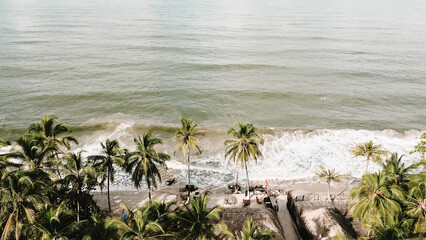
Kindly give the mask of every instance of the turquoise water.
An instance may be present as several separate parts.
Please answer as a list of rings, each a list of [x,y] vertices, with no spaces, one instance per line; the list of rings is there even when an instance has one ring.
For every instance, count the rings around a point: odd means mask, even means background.
[[[254,167],[261,171],[272,168],[271,177],[308,178],[320,164],[336,167],[346,172],[349,162],[362,169],[364,162],[354,163],[347,150],[356,143],[372,139],[382,143],[386,149],[408,153],[426,126],[426,0],[403,1],[339,0],[239,1],[214,0],[198,1],[152,1],[103,1],[12,1],[0,1],[0,134],[5,138],[9,138],[46,114],[55,114],[63,121],[75,126],[82,143],[79,147],[96,151],[100,141],[107,137],[117,137],[127,146],[131,146],[131,138],[155,125],[158,133],[166,139],[171,136],[169,127],[178,125],[179,116],[195,117],[201,126],[212,131],[222,131],[238,121],[250,121],[262,129],[276,129],[266,134],[264,163]],[[222,150],[224,137],[218,133],[204,138],[206,153],[198,157],[199,168],[194,174],[200,184],[208,182],[205,176],[217,179],[225,173],[225,181],[232,180],[233,169],[223,162]],[[184,175],[184,166],[178,158],[172,165],[172,172]],[[296,133],[284,129],[301,129]],[[358,176],[362,171],[351,170]]]

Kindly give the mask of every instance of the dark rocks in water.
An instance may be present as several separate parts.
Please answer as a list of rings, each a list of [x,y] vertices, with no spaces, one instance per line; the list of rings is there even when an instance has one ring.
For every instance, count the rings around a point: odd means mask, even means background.
[[[175,178],[171,179],[165,181],[167,186],[170,186],[175,183]]]

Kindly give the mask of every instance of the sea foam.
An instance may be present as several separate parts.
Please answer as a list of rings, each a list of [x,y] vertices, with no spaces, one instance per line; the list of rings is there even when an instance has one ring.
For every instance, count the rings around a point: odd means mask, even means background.
[[[256,161],[251,161],[249,169],[249,180],[262,181],[266,179],[283,181],[288,180],[301,181],[315,177],[315,173],[321,165],[333,169],[343,174],[349,174],[353,177],[358,178],[364,173],[366,161],[364,157],[353,157],[350,149],[359,144],[371,140],[376,144],[381,144],[383,150],[404,154],[403,161],[410,165],[415,162],[421,157],[417,154],[409,154],[418,142],[422,131],[412,130],[401,133],[391,130],[376,131],[345,129],[338,130],[322,129],[310,131],[304,130],[287,130],[277,129],[261,135],[265,140],[264,145],[260,147],[264,157]],[[236,175],[238,170],[240,180],[245,181],[245,171],[238,165],[225,159],[223,142],[226,138],[225,134],[218,138],[217,134],[213,137],[208,134],[200,137],[200,146],[203,151],[202,154],[195,154],[191,156],[191,183],[204,187],[215,186],[223,186],[235,180]],[[82,144],[75,150],[86,150],[85,155],[98,154],[101,150],[100,142],[107,138],[119,140],[123,148],[134,149],[132,123],[119,124],[113,131],[99,131],[79,137]],[[158,149],[169,154],[172,159],[167,163],[168,167],[167,171],[163,171],[163,179],[176,178],[179,183],[185,184],[187,176],[187,161],[179,152],[175,152],[174,143],[165,139],[165,144]],[[121,190],[132,188],[130,177],[119,169],[112,189]],[[378,170],[380,165],[371,161],[369,167],[370,173]],[[211,138],[221,142],[214,144]]]

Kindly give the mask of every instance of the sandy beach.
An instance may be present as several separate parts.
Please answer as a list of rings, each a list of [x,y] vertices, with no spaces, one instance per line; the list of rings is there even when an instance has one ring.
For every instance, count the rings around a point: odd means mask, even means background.
[[[274,181],[270,181],[268,189],[283,195],[288,191],[292,191],[293,196],[321,196],[326,197],[327,189],[327,184],[319,182],[300,182],[286,183],[282,185],[275,185]],[[123,204],[133,209],[143,206],[148,200],[148,191],[143,189],[131,191],[110,191],[111,205],[114,215],[119,215],[122,211],[121,205]],[[199,192],[208,191],[211,199],[209,206],[219,205],[226,208],[237,207],[242,207],[242,199],[244,198],[244,194],[231,194],[227,188],[223,187],[224,188],[206,189],[200,189]],[[157,190],[152,192],[152,199],[156,201],[183,201],[179,197],[179,189],[185,186],[174,185],[170,187],[162,186]],[[347,196],[351,188],[356,185],[356,181],[351,183],[345,182],[332,184],[330,190],[332,195]],[[101,192],[91,192],[101,210],[107,210],[108,206],[106,191]],[[225,204],[225,198],[231,195],[236,195],[238,202],[234,205]],[[251,204],[249,208],[255,208],[260,207],[256,204]],[[255,196],[252,194],[251,199],[255,200]],[[254,185],[261,184],[254,181]]]

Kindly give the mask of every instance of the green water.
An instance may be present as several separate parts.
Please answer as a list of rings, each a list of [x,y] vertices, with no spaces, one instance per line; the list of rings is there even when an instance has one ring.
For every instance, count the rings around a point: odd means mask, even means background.
[[[100,152],[100,142],[108,138],[117,138],[124,148],[133,148],[132,138],[149,129],[166,141],[161,149],[173,155],[174,143],[168,141],[180,116],[193,117],[209,134],[200,138],[203,154],[193,157],[193,182],[200,185],[223,184],[234,179],[235,169],[224,160],[223,152],[224,130],[239,121],[250,121],[262,130],[264,159],[250,168],[252,179],[262,180],[266,178],[282,180],[308,178],[322,165],[359,177],[363,173],[364,161],[351,157],[349,149],[355,145],[371,139],[383,145],[384,149],[404,154],[410,164],[418,157],[409,153],[426,127],[426,0],[273,0],[269,1],[183,0],[140,1],[132,0],[57,1],[3,0],[0,4],[0,138],[13,140],[25,131],[26,127],[46,114],[55,114],[64,122],[73,126],[74,134],[81,142],[74,150],[85,150],[88,155]],[[178,154],[169,164],[168,176],[185,182],[186,164]],[[119,189],[132,185],[126,174],[119,173],[115,187]],[[372,170],[379,167],[372,163]]]
[[[380,130],[385,129],[404,130],[425,128],[426,24],[426,1],[295,1],[163,1],[75,1],[71,2],[55,1],[0,1],[0,129],[22,128],[46,114],[55,114],[68,123],[75,125],[129,121],[146,125],[174,126],[181,115],[194,117],[205,127],[227,127],[238,121],[251,121],[261,127],[306,129],[341,128]]]

